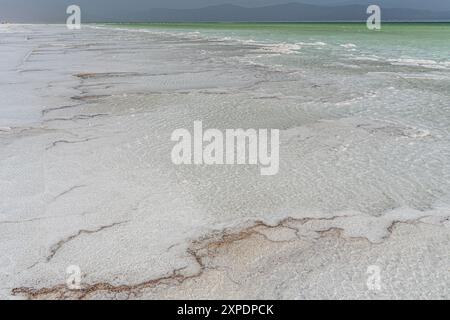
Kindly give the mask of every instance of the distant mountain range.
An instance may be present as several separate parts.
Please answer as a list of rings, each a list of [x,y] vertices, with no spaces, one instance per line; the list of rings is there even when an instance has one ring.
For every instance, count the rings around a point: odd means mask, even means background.
[[[196,9],[153,9],[147,12],[133,13],[134,20],[143,21],[183,21],[187,22],[202,21],[240,21],[255,22],[259,21],[272,22],[315,21],[365,21],[368,16],[366,12],[368,6],[360,5],[318,6],[314,5],[295,3],[284,4],[252,8],[243,7],[234,5],[219,5]],[[414,9],[383,8],[382,11],[382,17],[383,21],[427,21],[431,20],[450,21],[450,11],[438,12]],[[126,21],[130,19],[122,19]]]
[[[424,10],[439,11],[450,11],[450,0],[407,0],[409,1],[401,0],[327,0],[330,1],[329,5],[334,5],[338,4],[341,5],[345,5],[358,4],[367,6],[371,4],[377,4],[385,8],[404,8]],[[308,0],[303,0],[304,3],[315,3]],[[404,5],[406,1],[407,5]],[[310,0],[313,1],[317,1],[315,0]]]
[[[317,22],[334,21],[364,21],[369,17],[366,13],[367,5],[345,4],[347,0],[343,0],[341,5],[326,5],[322,6],[297,3],[291,3],[258,7],[244,7],[231,4],[216,5],[192,9],[153,9],[147,6],[138,6],[136,0],[129,0],[116,5],[108,5],[108,0],[89,1],[85,0],[77,0],[82,9],[82,22],[204,22],[208,21],[263,22],[308,22],[313,21]],[[0,9],[0,21],[32,23],[64,23],[67,17],[65,10],[68,4],[75,2],[70,0],[59,0],[55,5],[27,7],[27,10],[18,9],[17,4],[25,3],[25,0],[0,0],[2,5]],[[396,0],[390,0],[391,6],[382,7],[382,21],[450,21],[450,11],[443,10],[433,11],[418,9],[391,8]],[[366,2],[387,3],[387,0],[374,1],[368,0]]]

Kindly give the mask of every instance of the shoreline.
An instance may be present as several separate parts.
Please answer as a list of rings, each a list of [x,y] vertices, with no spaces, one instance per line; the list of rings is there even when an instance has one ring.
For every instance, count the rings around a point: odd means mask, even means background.
[[[24,102],[14,95],[10,100],[39,111],[36,120],[20,119],[6,131],[0,131],[2,174],[1,192],[5,194],[0,224],[3,252],[14,252],[0,277],[7,287],[6,297],[13,293],[26,298],[225,298],[398,298],[423,297],[446,298],[449,280],[447,259],[450,211],[443,200],[416,191],[407,179],[385,183],[382,179],[396,173],[383,165],[379,153],[365,146],[403,148],[403,140],[420,146],[406,150],[410,156],[422,152],[421,146],[436,140],[443,129],[433,126],[429,134],[405,121],[338,115],[312,109],[319,99],[328,99],[333,106],[352,104],[354,100],[314,91],[321,87],[327,88],[329,79],[311,78],[317,67],[289,68],[249,62],[253,55],[275,60],[284,53],[265,51],[264,46],[200,40],[176,39],[161,35],[102,29],[70,33],[62,27],[22,26],[21,32],[9,36],[10,45],[30,53],[13,69],[0,69],[3,74],[15,74],[10,80],[31,95]],[[282,160],[280,176],[261,181],[257,170],[247,167],[174,167],[170,161],[170,132],[200,118],[213,128],[274,127],[282,129]],[[348,159],[357,157],[367,151],[381,167],[361,169],[361,175],[370,175],[373,184],[347,179],[349,169],[361,167]],[[384,265],[386,284],[383,291],[368,291],[366,286],[367,266]],[[70,265],[80,265],[85,291],[71,292],[64,288],[65,269]],[[422,270],[419,287],[409,276],[417,270]],[[397,205],[394,197],[404,197],[411,207]],[[421,181],[422,175],[413,170],[405,175]],[[342,207],[341,199],[351,199],[348,209]],[[370,188],[358,199],[358,192],[362,187]],[[341,283],[338,292],[332,293],[333,284]],[[387,185],[389,194],[385,200],[382,187]],[[309,190],[312,180],[321,188]],[[338,163],[343,171],[332,176]],[[331,79],[340,79],[338,74],[330,74]],[[346,156],[351,145],[356,151]],[[334,162],[330,167],[326,165],[327,158]],[[336,85],[335,90],[349,90]],[[293,89],[302,91],[295,97]]]

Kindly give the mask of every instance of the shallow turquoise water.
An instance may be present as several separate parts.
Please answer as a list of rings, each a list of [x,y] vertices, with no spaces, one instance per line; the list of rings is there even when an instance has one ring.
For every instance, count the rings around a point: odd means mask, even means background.
[[[404,206],[422,210],[442,202],[449,203],[450,160],[450,24],[405,24],[384,24],[381,31],[369,31],[364,24],[351,23],[305,24],[200,24],[123,24],[110,27],[149,33],[148,37],[144,35],[136,36],[144,42],[162,44],[163,48],[186,56],[184,62],[191,67],[209,61],[212,69],[225,67],[231,72],[246,70],[260,74],[261,83],[257,92],[267,98],[265,102],[250,100],[234,102],[241,108],[251,108],[246,114],[251,119],[252,127],[303,128],[310,123],[330,124],[316,129],[310,136],[319,137],[316,142],[302,140],[292,155],[286,155],[286,159],[306,156],[300,162],[286,161],[288,175],[281,180],[280,189],[292,178],[292,173],[305,164],[312,166],[309,170],[325,177],[323,183],[314,182],[317,187],[311,194],[311,199],[298,206],[315,208],[317,195],[325,192],[323,203],[339,203],[330,210],[348,208],[349,199],[365,199],[357,210],[371,213],[384,211],[391,207]],[[325,150],[343,138],[351,142],[343,145],[344,152],[353,145],[346,161],[334,153],[310,152],[322,144]],[[308,192],[308,187],[298,188],[298,181],[315,181],[315,177],[292,179],[294,195],[288,199],[291,204]],[[379,192],[382,199],[367,207],[371,197]],[[262,123],[260,120],[265,108],[272,110]],[[406,190],[414,190],[415,195],[404,200]],[[340,192],[350,188],[355,193],[343,196]],[[394,189],[395,196],[385,197],[385,191]],[[208,107],[215,111],[217,100]],[[349,125],[348,129],[340,130],[341,124]],[[128,39],[127,31],[120,34],[124,39]],[[240,127],[245,116],[240,115]],[[328,158],[339,159],[334,163]],[[355,186],[368,182],[366,186]],[[192,82],[198,81],[193,75]],[[366,128],[360,136],[361,128]]]
[[[450,23],[394,23],[382,24],[382,31],[372,31],[367,29],[365,24],[357,23],[267,23],[263,24],[255,23],[151,23],[147,24],[121,24],[116,26],[158,32],[163,32],[205,37],[224,40],[237,40],[250,43],[252,42],[274,44],[297,44],[302,45],[320,42],[332,48],[340,47],[366,55],[379,55],[385,59],[410,59],[433,60],[439,63],[450,61]]]

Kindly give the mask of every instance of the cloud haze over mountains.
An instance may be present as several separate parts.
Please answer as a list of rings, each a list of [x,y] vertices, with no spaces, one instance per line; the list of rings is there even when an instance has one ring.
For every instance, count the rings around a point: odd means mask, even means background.
[[[380,4],[383,9],[383,20],[387,21],[450,20],[450,0],[444,0],[339,0],[313,0],[291,1],[257,0],[129,0],[34,0],[0,0],[0,21],[38,23],[63,23],[67,16],[65,10],[68,5],[77,4],[81,6],[84,22],[136,22],[159,21],[364,21],[367,16],[365,10],[368,4]]]

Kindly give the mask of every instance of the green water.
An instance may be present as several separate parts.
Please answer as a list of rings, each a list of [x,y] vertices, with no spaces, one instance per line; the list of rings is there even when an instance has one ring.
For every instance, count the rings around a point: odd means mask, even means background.
[[[175,34],[206,37],[212,39],[250,41],[259,43],[276,44],[290,44],[322,42],[331,47],[337,47],[348,44],[353,44],[353,50],[366,55],[378,55],[386,59],[419,59],[434,60],[438,62],[450,61],[450,23],[384,23],[380,31],[368,30],[364,23],[150,23],[146,24],[116,24],[117,27]]]

